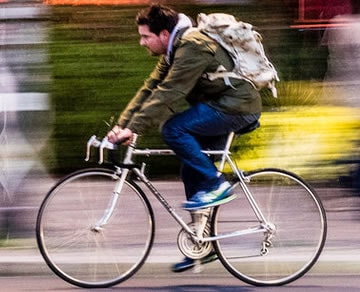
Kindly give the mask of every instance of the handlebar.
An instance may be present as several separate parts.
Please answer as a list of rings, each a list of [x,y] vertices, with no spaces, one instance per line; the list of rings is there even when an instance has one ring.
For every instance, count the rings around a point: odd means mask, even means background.
[[[97,163],[102,164],[103,162],[103,151],[104,149],[115,150],[117,149],[117,145],[112,143],[108,141],[107,137],[103,138],[101,141],[95,136],[97,135],[92,135],[94,136],[91,136],[87,143],[86,156],[85,161],[89,161],[90,157],[91,146],[92,147],[98,148],[100,149],[99,154],[99,162]]]
[[[91,147],[99,148],[99,159],[98,163],[101,164],[104,162],[104,149],[113,150],[118,149],[118,145],[126,141],[127,140],[119,141],[116,145],[108,141],[107,136],[101,140],[96,137],[96,134],[90,137],[87,143],[86,156],[85,161],[90,161]],[[143,155],[147,156],[154,155],[174,155],[175,153],[170,149],[136,149],[136,143],[138,135],[134,133],[131,144],[127,147],[131,148],[129,159],[131,159],[131,154],[138,155]]]

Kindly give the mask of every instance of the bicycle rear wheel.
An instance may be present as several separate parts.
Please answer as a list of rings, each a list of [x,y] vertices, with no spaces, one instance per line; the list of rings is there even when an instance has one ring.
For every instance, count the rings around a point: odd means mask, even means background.
[[[46,196],[39,210],[36,225],[36,233],[39,249],[47,264],[57,275],[71,284],[86,288],[110,287],[129,278],[141,267],[148,255],[153,242],[154,232],[154,223],[153,212],[149,203],[143,192],[134,182],[126,181],[118,198],[115,209],[107,224],[98,230],[94,230],[94,226],[103,216],[113,196],[115,183],[119,180],[119,176],[109,169],[87,169],[73,173],[62,180],[52,188]]]
[[[250,172],[245,175],[248,181],[247,185],[252,195],[264,216],[270,222],[269,226],[274,232],[261,231],[244,235],[221,239],[213,244],[224,267],[236,277],[243,281],[253,285],[262,286],[268,285],[270,286],[287,284],[297,279],[306,273],[316,262],[323,248],[326,239],[327,225],[325,212],[321,202],[316,194],[305,182],[295,175],[286,171],[275,169],[266,169]],[[213,233],[217,235],[260,227],[262,223],[257,220],[256,216],[245,197],[241,196],[242,190],[239,183],[235,192],[239,197],[228,204],[221,205],[214,209],[213,222]]]

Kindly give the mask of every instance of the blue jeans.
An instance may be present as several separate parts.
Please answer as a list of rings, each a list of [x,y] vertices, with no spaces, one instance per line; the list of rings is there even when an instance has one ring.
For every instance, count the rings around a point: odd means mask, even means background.
[[[203,103],[199,103],[185,111],[174,115],[163,125],[162,132],[162,137],[169,147],[175,152],[182,162],[181,175],[184,185],[187,199],[190,199],[197,191],[210,191],[216,189],[223,180],[219,175],[212,158],[201,152],[202,148],[211,150],[224,148],[228,134],[232,131],[238,131],[259,119],[260,114],[254,114],[246,115],[240,114],[236,115],[223,113]]]

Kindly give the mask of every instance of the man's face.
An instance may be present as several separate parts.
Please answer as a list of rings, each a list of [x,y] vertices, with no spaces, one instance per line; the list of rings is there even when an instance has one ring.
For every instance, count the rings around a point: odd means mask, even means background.
[[[148,25],[139,25],[138,28],[138,32],[140,36],[140,45],[144,47],[148,50],[151,55],[156,56],[161,55],[166,53],[169,37],[170,34],[165,30],[161,31],[159,35],[152,33],[149,29]]]

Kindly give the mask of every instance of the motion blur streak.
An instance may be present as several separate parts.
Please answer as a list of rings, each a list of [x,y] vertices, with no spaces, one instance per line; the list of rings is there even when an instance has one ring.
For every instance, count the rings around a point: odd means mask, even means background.
[[[27,225],[28,211],[38,207],[30,198],[34,197],[36,190],[31,188],[27,183],[30,178],[40,174],[46,176],[46,172],[41,161],[41,155],[44,150],[45,143],[49,136],[51,124],[49,117],[49,99],[47,91],[49,80],[49,70],[47,62],[47,24],[46,20],[47,8],[42,5],[35,5],[17,4],[12,2],[1,4],[0,41],[0,145],[0,234],[3,239],[12,236],[23,235],[24,230],[31,231]]]

